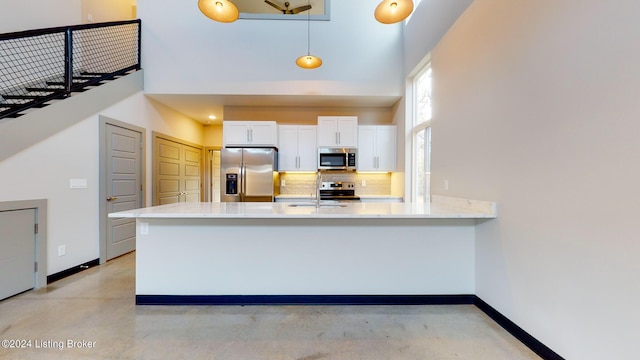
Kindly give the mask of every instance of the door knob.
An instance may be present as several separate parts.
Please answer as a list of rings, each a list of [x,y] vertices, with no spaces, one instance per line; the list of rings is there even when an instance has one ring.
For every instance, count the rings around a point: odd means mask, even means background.
[[[117,197],[108,196],[106,199],[108,201],[112,201],[117,200]]]

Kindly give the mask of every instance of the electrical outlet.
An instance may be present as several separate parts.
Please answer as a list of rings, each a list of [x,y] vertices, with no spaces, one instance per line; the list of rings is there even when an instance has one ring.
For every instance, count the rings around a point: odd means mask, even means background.
[[[141,222],[140,225],[140,234],[143,235],[148,235],[149,233],[149,223],[143,222]]]
[[[448,180],[444,180],[444,190],[449,190],[449,182]]]
[[[66,245],[60,245],[58,248],[58,255],[59,257],[67,255],[66,254]]]
[[[361,182],[361,186],[364,187],[366,187],[366,180],[363,179]]]
[[[280,182],[280,186],[284,186],[282,187],[286,186],[286,184],[285,180],[281,180]]]

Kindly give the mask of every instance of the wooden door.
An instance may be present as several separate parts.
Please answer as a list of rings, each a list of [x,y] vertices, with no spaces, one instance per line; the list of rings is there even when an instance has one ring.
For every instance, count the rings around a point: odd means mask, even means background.
[[[182,147],[182,152],[184,155],[184,161],[182,165],[184,170],[181,180],[181,186],[183,190],[183,197],[182,201],[187,202],[201,202],[201,173],[202,149],[183,144]]]
[[[164,137],[156,136],[154,140],[154,164],[154,205],[162,205],[180,202],[200,202],[202,198],[202,148],[185,143],[183,143],[176,139],[168,139]]]
[[[154,177],[156,182],[154,198],[154,205],[162,205],[174,203],[181,201],[182,186],[181,181],[181,170],[184,162],[182,154],[181,144],[163,138],[155,137],[156,156],[155,159],[156,164]]]

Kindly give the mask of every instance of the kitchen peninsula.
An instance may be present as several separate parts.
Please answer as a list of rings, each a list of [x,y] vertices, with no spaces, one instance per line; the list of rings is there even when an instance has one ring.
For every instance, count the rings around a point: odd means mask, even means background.
[[[136,218],[137,249],[136,254],[136,303],[141,304],[220,304],[322,302],[355,303],[382,296],[386,299],[416,297],[474,295],[475,226],[496,217],[495,203],[435,196],[430,204],[400,203],[326,203],[318,207],[311,203],[180,203],[109,214],[112,218],[123,217]]]

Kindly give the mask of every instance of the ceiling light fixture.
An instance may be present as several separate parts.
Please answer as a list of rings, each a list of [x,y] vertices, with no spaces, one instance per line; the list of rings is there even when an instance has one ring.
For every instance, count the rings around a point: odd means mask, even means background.
[[[214,115],[209,115],[208,118],[212,120],[215,120],[216,118],[216,116]]]
[[[231,1],[227,0],[198,0],[198,6],[201,12],[206,16],[213,20],[221,22],[232,22],[238,19],[239,15],[239,12],[237,8]]]
[[[412,13],[414,5],[412,0],[383,0],[377,7],[374,13],[376,20],[382,23],[386,24],[390,24],[399,22],[405,19]]]
[[[296,61],[297,66],[306,69],[314,69],[320,67],[322,64],[322,60],[318,57],[310,54],[310,11],[307,13],[308,17],[307,23],[308,33],[308,48],[307,55],[304,55],[297,58]],[[308,0],[308,4],[310,4],[310,0]]]

